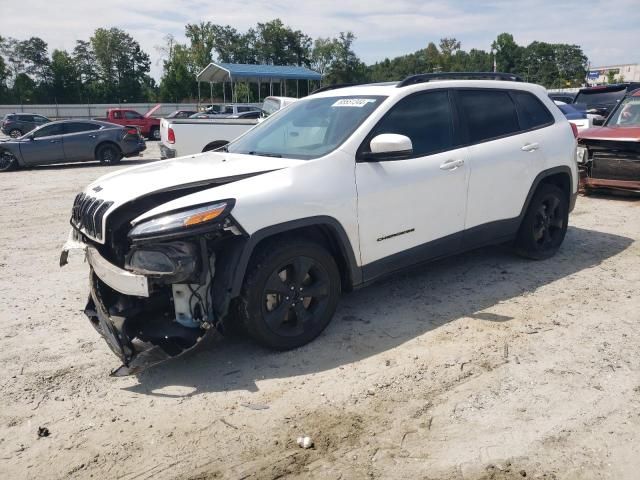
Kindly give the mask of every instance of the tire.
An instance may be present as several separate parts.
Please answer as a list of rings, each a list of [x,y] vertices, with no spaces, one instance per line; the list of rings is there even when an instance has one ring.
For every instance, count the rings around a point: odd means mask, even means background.
[[[206,145],[202,151],[202,153],[218,149],[228,144],[230,142],[224,141],[216,141]]]
[[[122,153],[118,147],[112,144],[102,144],[96,151],[96,157],[100,162],[101,164],[108,165],[115,165],[119,163],[122,157]]]
[[[244,283],[238,303],[238,315],[244,330],[256,341],[266,347],[279,350],[286,350],[302,346],[316,338],[327,326],[333,317],[340,295],[340,275],[335,260],[326,249],[316,243],[300,239],[287,241],[271,242],[260,249],[251,262]]]
[[[4,172],[13,170],[17,168],[18,164],[16,157],[10,152],[6,150],[0,152],[0,172]]]
[[[519,230],[516,242],[516,249],[519,254],[529,259],[540,260],[549,258],[556,254],[565,237],[568,224],[568,214],[569,207],[566,193],[554,185],[548,184],[542,184],[537,190],[528,208]]]
[[[9,131],[9,136],[12,138],[17,138],[22,136],[23,134],[23,132],[21,130],[17,129],[13,129]]]
[[[149,139],[153,140],[158,141],[161,139],[160,130],[158,127],[154,127],[150,130]]]

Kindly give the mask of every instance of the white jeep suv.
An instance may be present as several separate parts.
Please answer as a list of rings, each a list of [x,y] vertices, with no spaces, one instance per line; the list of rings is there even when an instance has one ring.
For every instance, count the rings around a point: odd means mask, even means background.
[[[551,257],[562,244],[577,193],[576,140],[570,125],[541,86],[524,83],[510,74],[418,74],[400,82],[327,89],[299,101],[272,116],[220,150],[125,169],[101,177],[76,197],[71,216],[72,231],[60,262],[64,265],[69,247],[84,248],[90,267],[90,297],[85,313],[124,364],[116,373],[125,374],[187,351],[209,333],[237,324],[261,344],[277,349],[295,348],[315,339],[330,322],[342,293],[407,267],[489,244],[512,242],[519,253],[536,260]]]

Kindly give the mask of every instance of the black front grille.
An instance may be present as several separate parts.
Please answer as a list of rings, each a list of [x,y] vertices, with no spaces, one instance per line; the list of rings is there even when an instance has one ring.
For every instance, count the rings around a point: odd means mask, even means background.
[[[104,215],[109,208],[114,203],[91,197],[81,192],[76,198],[73,205],[71,222],[79,229],[82,230],[89,236],[98,240],[102,240],[102,223]]]

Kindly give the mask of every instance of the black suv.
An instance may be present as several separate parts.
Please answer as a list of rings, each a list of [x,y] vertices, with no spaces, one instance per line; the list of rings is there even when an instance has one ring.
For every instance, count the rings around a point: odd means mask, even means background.
[[[10,114],[6,114],[0,124],[0,128],[4,134],[8,135],[13,138],[17,138],[46,123],[52,121],[46,117],[37,114],[19,113],[12,113]]]
[[[581,88],[575,98],[574,103],[586,104],[588,114],[589,113],[601,115],[607,117],[609,114],[626,94],[636,89],[640,88],[640,83],[636,82],[623,83]]]

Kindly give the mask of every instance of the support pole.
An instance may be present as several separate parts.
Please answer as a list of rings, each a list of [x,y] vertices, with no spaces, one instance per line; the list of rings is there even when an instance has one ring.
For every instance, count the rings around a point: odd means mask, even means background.
[[[210,98],[211,102],[209,103],[213,104],[213,84],[210,80],[209,84],[210,82]]]
[[[296,79],[296,98],[299,98],[299,79]]]
[[[226,81],[223,80],[223,102],[226,103]]]
[[[201,103],[201,90],[200,81],[198,81],[198,111],[200,111]]]

